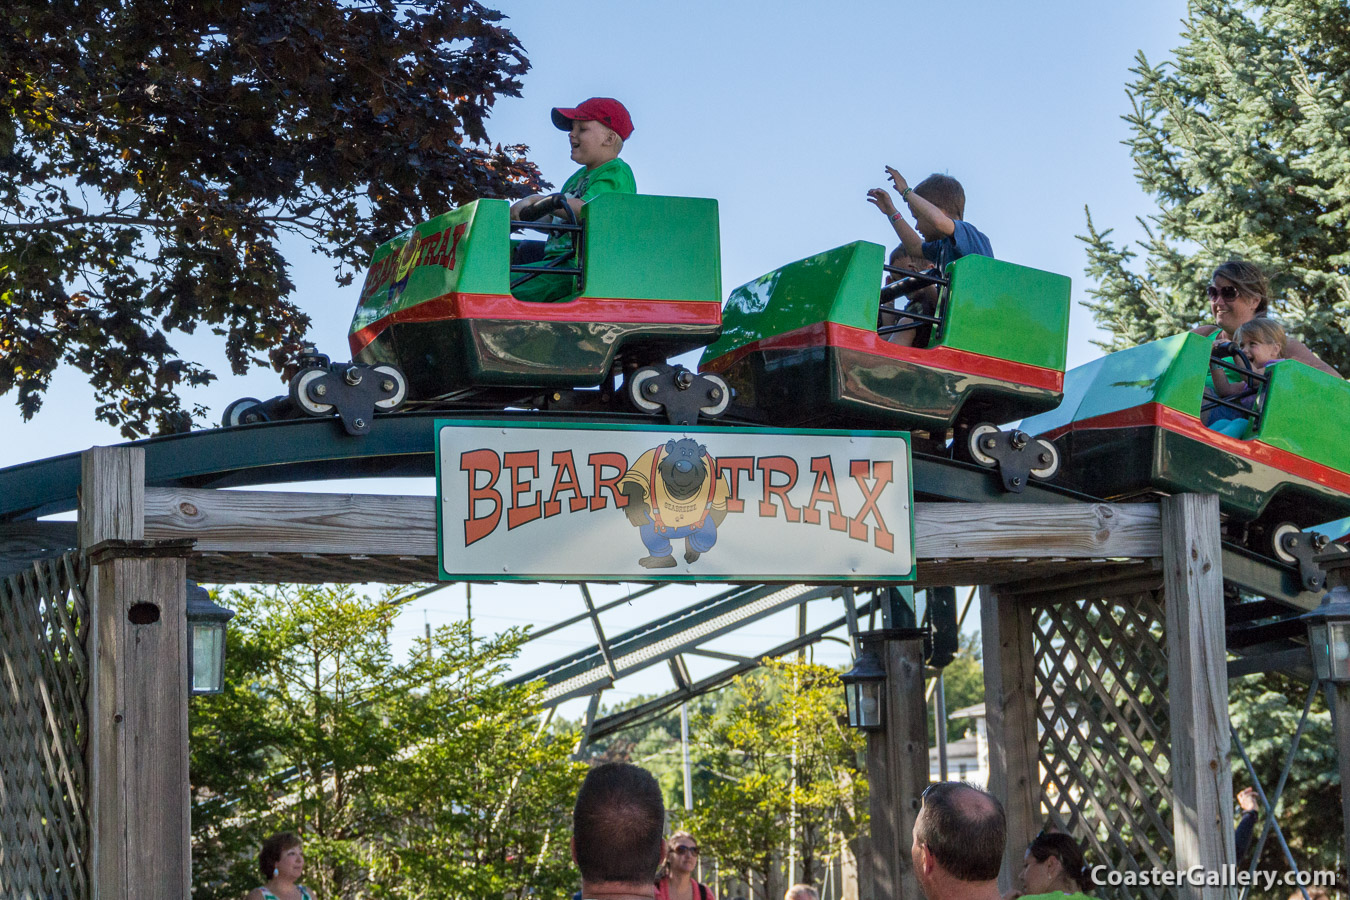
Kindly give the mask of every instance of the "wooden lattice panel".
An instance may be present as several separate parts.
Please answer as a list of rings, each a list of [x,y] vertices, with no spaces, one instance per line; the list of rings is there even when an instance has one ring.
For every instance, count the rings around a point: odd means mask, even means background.
[[[9,900],[43,900],[50,897],[79,900],[90,896],[86,863],[88,843],[88,814],[86,785],[87,697],[90,675],[87,649],[89,611],[84,589],[88,572],[87,564],[74,553],[57,559],[39,561],[30,571],[0,581],[0,896]]]
[[[1089,865],[1103,864],[1123,872],[1170,868],[1175,844],[1171,829],[1167,665],[1160,594],[1147,591],[1104,599],[1071,601],[1037,607],[1033,632],[1042,781],[1042,803],[1054,828],[1072,834],[1087,849]],[[1165,889],[1146,887],[1119,888],[1098,887],[1094,895],[1161,899]]]

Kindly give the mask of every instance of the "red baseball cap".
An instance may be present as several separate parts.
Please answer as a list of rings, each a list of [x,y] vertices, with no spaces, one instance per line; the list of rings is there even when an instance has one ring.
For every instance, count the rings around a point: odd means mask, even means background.
[[[575,108],[554,108],[551,113],[552,120],[556,127],[565,131],[570,130],[572,121],[598,121],[615,131],[622,139],[627,140],[633,131],[633,126],[629,113],[622,103],[612,98],[589,98]]]

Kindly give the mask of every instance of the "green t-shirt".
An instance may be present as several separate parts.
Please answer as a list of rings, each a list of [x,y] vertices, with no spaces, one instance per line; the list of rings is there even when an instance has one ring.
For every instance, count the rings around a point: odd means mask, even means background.
[[[632,170],[624,160],[616,158],[593,169],[580,168],[567,179],[560,192],[566,197],[587,202],[600,194],[608,192],[636,193],[635,179]],[[544,254],[548,257],[558,257],[572,248],[572,236],[566,233],[560,233],[549,236]],[[564,222],[568,220],[565,215],[555,215],[553,222]]]
[[[1042,894],[1030,895],[1021,895],[1020,900],[1095,900],[1092,896],[1080,892],[1070,893],[1059,891]]]
[[[593,169],[580,168],[567,179],[560,192],[569,198],[587,202],[600,194],[609,192],[636,193],[635,179],[632,170],[624,160],[616,158]],[[557,275],[542,275],[534,277],[515,288],[512,292],[518,299],[537,302],[546,302],[564,299],[574,292],[575,282],[571,276]],[[550,236],[545,243],[544,259],[539,266],[548,266],[573,248],[573,239],[571,233],[558,233]],[[568,222],[566,215],[554,215],[553,222]],[[574,266],[575,262],[568,262],[565,267]]]

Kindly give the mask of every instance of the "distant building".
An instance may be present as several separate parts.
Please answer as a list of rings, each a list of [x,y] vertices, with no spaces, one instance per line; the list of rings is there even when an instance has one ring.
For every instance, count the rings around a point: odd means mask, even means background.
[[[989,777],[989,761],[985,703],[980,703],[953,711],[948,716],[949,720],[970,718],[974,720],[974,727],[967,730],[965,738],[947,742],[947,780],[965,781],[983,788],[987,786]],[[938,781],[942,777],[938,749],[934,747],[929,749],[930,781]]]

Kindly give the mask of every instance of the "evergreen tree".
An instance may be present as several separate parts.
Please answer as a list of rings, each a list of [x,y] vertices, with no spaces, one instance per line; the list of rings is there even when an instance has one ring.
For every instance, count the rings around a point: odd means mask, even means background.
[[[1214,266],[1232,257],[1263,265],[1272,280],[1273,314],[1325,361],[1350,373],[1350,238],[1350,142],[1350,7],[1341,0],[1193,0],[1173,60],[1153,65],[1140,52],[1127,93],[1131,102],[1129,146],[1139,182],[1157,202],[1159,212],[1139,221],[1147,233],[1136,249],[1113,243],[1110,228],[1098,230],[1088,213],[1086,236],[1093,313],[1112,337],[1101,345],[1114,350],[1177,333],[1212,320],[1203,291]],[[1130,266],[1142,254],[1142,272]]]

